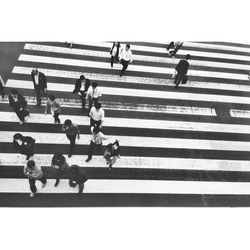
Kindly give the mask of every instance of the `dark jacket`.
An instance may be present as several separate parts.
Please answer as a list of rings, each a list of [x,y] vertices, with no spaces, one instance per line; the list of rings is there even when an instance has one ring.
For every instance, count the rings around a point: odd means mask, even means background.
[[[186,60],[180,60],[178,64],[175,69],[177,69],[175,70],[179,73],[177,74],[185,75],[187,74],[189,66],[189,62]]]
[[[15,102],[14,98],[10,95],[9,96],[9,103],[10,107],[12,107],[16,112],[20,110],[21,108],[24,109],[27,107],[27,102],[23,96],[19,94],[17,97],[17,101]]]
[[[47,81],[45,75],[41,72],[39,72],[39,82],[38,89],[43,90],[46,88],[47,88]],[[35,78],[33,72],[31,72],[32,81],[33,81],[34,88],[38,87],[37,86],[35,83]]]
[[[75,187],[77,184],[80,185],[84,184],[88,179],[86,175],[83,171],[84,170],[81,170],[79,166],[75,165],[72,165],[70,169],[70,175],[69,184],[71,187]]]
[[[26,154],[28,152],[33,151],[35,143],[35,141],[32,137],[26,136],[22,138],[22,143],[20,146],[14,139],[13,141],[13,145],[16,151],[20,152],[22,154]]]
[[[75,83],[75,89],[73,91],[74,94],[78,94],[76,93],[80,92],[81,86],[82,84],[80,79],[77,79]],[[89,79],[85,78],[85,86],[84,90],[86,93],[88,89],[91,84]]]
[[[55,165],[59,167],[59,169],[64,169],[69,167],[67,163],[66,164],[66,160],[65,157],[61,154],[57,153],[53,156],[51,165],[54,166],[55,166]]]

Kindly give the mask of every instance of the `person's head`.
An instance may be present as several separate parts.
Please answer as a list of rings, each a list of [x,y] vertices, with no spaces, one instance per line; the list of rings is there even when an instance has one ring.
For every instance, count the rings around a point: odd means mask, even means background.
[[[12,97],[16,98],[18,94],[18,91],[16,89],[12,89],[10,92]]]
[[[15,138],[13,139],[17,141],[20,140],[22,141],[23,137],[20,133],[16,133],[17,134],[14,134],[13,138]]]
[[[127,52],[130,48],[130,44],[126,44],[126,47],[125,48]]]
[[[93,89],[95,89],[97,87],[97,83],[95,82],[94,82],[91,84]]]
[[[52,94],[50,95],[49,95],[48,99],[49,97],[49,100],[53,101],[57,98],[54,97],[56,96]]]
[[[101,107],[101,103],[97,102],[94,104],[96,110],[99,110]]]
[[[190,54],[187,54],[185,58],[187,60],[189,60],[191,58]]]
[[[33,68],[32,73],[36,75],[37,73],[38,75],[38,69],[34,69]]]
[[[85,81],[85,76],[83,75],[80,76],[80,81],[83,82]]]
[[[94,134],[98,134],[100,131],[100,129],[97,125],[95,128],[94,126],[93,132]]]
[[[29,169],[33,169],[35,166],[35,162],[33,160],[29,160],[27,163],[27,166]]]
[[[57,159],[61,157],[63,155],[59,153],[55,153],[53,157]]]
[[[66,120],[65,120],[64,124],[67,126],[71,126],[72,125],[72,121],[68,119]]]

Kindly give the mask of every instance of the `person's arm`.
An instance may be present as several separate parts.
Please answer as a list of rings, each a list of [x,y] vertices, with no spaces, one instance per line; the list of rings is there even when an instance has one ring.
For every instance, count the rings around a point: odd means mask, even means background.
[[[46,94],[47,92],[47,80],[45,74],[42,73],[43,80],[44,90]]]
[[[80,130],[78,126],[76,125],[75,125],[77,133],[77,135],[78,141],[80,138]]]
[[[91,87],[90,85],[86,93],[86,99],[87,101],[91,92]]]
[[[101,119],[100,129],[102,126],[103,126],[105,114],[104,110],[102,110]]]
[[[45,107],[45,111],[44,114],[46,115],[48,111],[49,107],[49,102],[48,100]]]
[[[134,62],[133,61],[133,55],[131,50],[130,52],[130,63]]]
[[[89,115],[91,119],[93,115],[93,111],[94,107],[93,106],[90,110]]]
[[[99,99],[102,95],[102,94],[99,88],[98,89],[98,97]]]
[[[100,134],[100,136],[102,140],[106,140],[110,139],[110,137],[105,135],[101,132],[99,132]]]
[[[62,126],[62,131],[65,132],[67,127],[66,126],[64,123]]]

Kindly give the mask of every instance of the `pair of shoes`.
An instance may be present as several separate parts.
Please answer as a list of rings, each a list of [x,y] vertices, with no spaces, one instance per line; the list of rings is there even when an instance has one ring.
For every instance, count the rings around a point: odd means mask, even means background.
[[[178,88],[177,84],[175,87],[176,88]]]
[[[88,162],[92,159],[90,158],[88,158],[84,161],[87,162]]]
[[[41,187],[44,188],[46,185],[46,183],[43,183]]]
[[[69,159],[72,155],[72,153],[69,153],[68,155]]]
[[[30,195],[30,198],[33,198],[35,195],[35,193],[31,192],[33,193],[30,193],[29,197]]]
[[[57,179],[54,185],[54,187],[57,187],[60,181],[58,180]]]

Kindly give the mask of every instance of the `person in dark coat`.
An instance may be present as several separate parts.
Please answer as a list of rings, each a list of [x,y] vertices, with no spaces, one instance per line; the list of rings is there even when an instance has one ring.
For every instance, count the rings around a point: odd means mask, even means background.
[[[33,82],[34,88],[36,94],[37,102],[36,106],[41,106],[41,91],[46,98],[47,95],[47,81],[45,75],[41,72],[38,71],[38,69],[33,69],[31,73],[31,77]]]
[[[27,102],[24,97],[20,94],[19,94],[17,90],[13,89],[12,89],[10,94],[9,97],[9,103],[10,107],[12,107],[14,111],[20,120],[20,124],[23,124],[24,121],[26,116],[29,116],[29,111],[25,108],[27,108]]]
[[[26,160],[29,160],[30,157],[34,155],[34,151],[35,141],[32,137],[26,136],[21,135],[23,134],[17,133],[13,135],[13,145],[16,151],[21,153],[22,154],[26,155]]]
[[[175,88],[178,88],[178,84],[179,85],[182,80],[183,82],[184,76],[185,78],[188,71],[189,65],[189,64],[188,60],[190,59],[190,55],[188,53],[185,58],[185,60],[180,60],[178,64],[175,69],[175,71],[173,75],[174,79],[174,83],[176,84]]]
[[[110,171],[114,163],[116,163],[116,162],[120,156],[120,149],[119,142],[117,140],[113,143],[110,143],[108,144],[104,153],[104,159],[106,160],[106,164],[109,165],[109,169]]]
[[[90,80],[84,77],[86,76],[82,75],[81,75],[79,79],[77,79],[75,83],[75,87],[73,91],[74,94],[78,94],[81,100],[82,104],[82,109],[83,113],[85,111],[86,99],[86,94],[88,89],[91,84]]]
[[[115,58],[118,63],[119,61],[120,48],[120,46],[121,48],[120,43],[121,42],[114,42],[110,50],[111,60],[111,67],[113,67],[114,60]]]
[[[53,156],[51,164],[52,166],[56,171],[56,181],[54,185],[56,187],[57,187],[60,181],[60,177],[63,175],[67,175],[68,174],[69,166],[66,161],[65,157],[61,154],[59,153],[57,153]]]
[[[77,184],[79,187],[79,194],[82,194],[84,188],[84,184],[88,179],[85,173],[83,173],[83,172],[78,165],[72,165],[70,168],[70,178],[69,183],[70,187],[76,187]]]
[[[2,99],[4,99],[5,94],[4,89],[5,83],[2,77],[1,76],[0,74],[0,92],[2,96]]]

